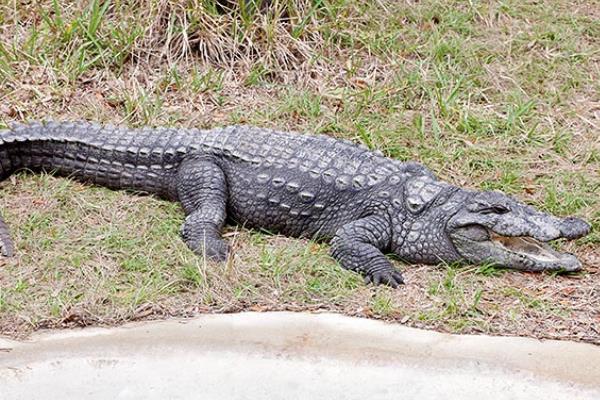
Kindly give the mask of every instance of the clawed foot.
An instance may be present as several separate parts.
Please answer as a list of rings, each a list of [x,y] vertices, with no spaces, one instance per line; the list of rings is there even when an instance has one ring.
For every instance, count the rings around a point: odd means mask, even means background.
[[[397,288],[404,283],[402,275],[399,271],[393,269],[391,270],[379,271],[372,273],[368,273],[365,277],[365,283],[367,284],[372,283],[376,286],[382,284],[390,286],[393,288]]]
[[[226,261],[230,252],[230,247],[227,243],[222,240],[218,239],[205,239],[203,242],[193,246],[190,246],[196,254],[197,254],[201,257],[205,257],[207,260],[212,261],[222,262]]]

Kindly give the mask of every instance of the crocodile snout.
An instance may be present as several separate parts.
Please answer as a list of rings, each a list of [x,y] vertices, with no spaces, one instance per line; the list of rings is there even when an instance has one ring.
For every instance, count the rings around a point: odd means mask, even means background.
[[[569,239],[576,239],[585,236],[591,232],[591,226],[587,222],[581,219],[573,217],[569,217],[562,220],[559,227],[562,237]]]

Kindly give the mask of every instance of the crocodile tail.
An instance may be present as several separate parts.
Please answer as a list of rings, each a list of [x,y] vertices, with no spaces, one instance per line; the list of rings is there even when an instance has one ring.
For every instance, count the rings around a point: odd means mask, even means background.
[[[21,167],[20,158],[14,154],[14,146],[29,140],[39,134],[38,132],[41,125],[35,123],[30,125],[15,123],[11,123],[8,129],[0,129],[0,181],[1,181],[8,177],[12,172]]]
[[[11,257],[13,255],[14,249],[12,241],[10,237],[8,228],[3,219],[0,216],[0,255],[7,257]]]
[[[21,168],[27,168],[31,167],[31,157],[24,157],[18,148],[21,146],[27,146],[27,142],[46,140],[51,139],[52,130],[63,131],[64,127],[56,123],[33,121],[26,123],[11,123],[7,129],[0,129],[0,181],[4,180],[13,172]]]

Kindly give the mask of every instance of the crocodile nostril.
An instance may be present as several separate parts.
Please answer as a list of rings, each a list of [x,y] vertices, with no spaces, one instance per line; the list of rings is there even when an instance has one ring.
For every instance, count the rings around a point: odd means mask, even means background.
[[[591,232],[591,226],[587,222],[581,219],[573,217],[568,217],[563,220],[560,225],[560,229],[562,236],[568,239],[576,239],[585,236]]]

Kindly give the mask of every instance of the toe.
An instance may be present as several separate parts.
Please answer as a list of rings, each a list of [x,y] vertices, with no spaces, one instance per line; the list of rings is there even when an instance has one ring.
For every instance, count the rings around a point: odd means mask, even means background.
[[[401,273],[397,271],[396,271],[392,273],[392,275],[395,281],[400,285],[405,284],[404,279]]]
[[[393,275],[394,274],[385,274],[383,278],[383,283],[393,288],[397,288],[398,287],[398,283]]]
[[[229,253],[229,245],[221,240],[205,240],[205,242],[200,245],[195,247],[195,251],[200,257],[204,257],[208,260],[218,262],[223,262],[227,260]]]
[[[393,277],[389,276],[390,277],[386,277],[386,284],[395,289],[398,288],[398,284]]]
[[[382,283],[382,276],[379,274],[375,274],[373,278],[373,282],[376,287]]]

